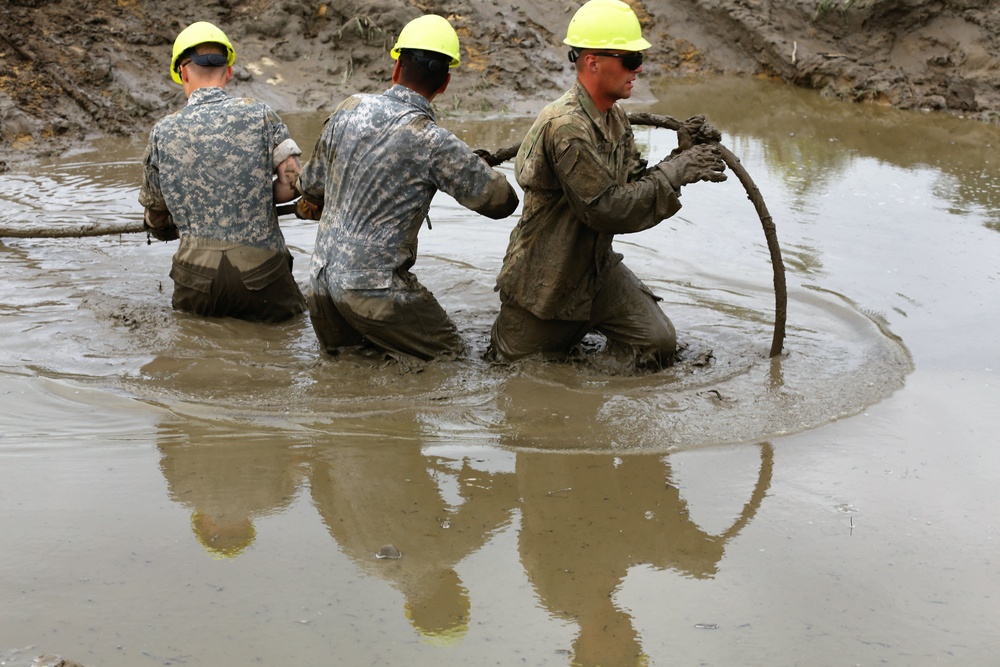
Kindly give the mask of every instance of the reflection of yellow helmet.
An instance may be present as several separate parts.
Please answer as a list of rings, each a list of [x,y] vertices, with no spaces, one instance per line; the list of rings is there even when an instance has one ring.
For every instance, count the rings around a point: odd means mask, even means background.
[[[437,15],[424,15],[411,21],[404,26],[391,53],[392,59],[398,59],[402,49],[430,51],[442,54],[451,57],[449,68],[460,66],[460,47],[458,35],[455,30],[445,18]]]
[[[192,529],[199,541],[214,558],[219,559],[235,558],[253,543],[256,535],[255,527],[249,518],[240,518],[234,521],[226,522],[221,522],[210,516],[196,510],[191,516],[191,523]]]
[[[413,626],[421,635],[424,642],[434,646],[446,646],[459,644],[469,630],[470,602],[467,589],[463,585],[458,575],[452,568],[435,576],[428,576],[415,581],[410,581],[406,592],[407,598],[404,608],[404,613]]]
[[[235,50],[225,33],[212,23],[201,21],[192,24],[179,33],[174,42],[170,67],[170,73],[173,80],[178,84],[182,84],[178,62],[179,58],[192,47],[206,43],[217,43],[225,47],[227,51],[227,65],[232,67],[236,58]]]
[[[577,10],[569,24],[565,44],[578,48],[597,49],[618,49],[626,51],[640,51],[650,48],[651,44],[642,37],[639,20],[629,5],[619,0],[590,0]]]

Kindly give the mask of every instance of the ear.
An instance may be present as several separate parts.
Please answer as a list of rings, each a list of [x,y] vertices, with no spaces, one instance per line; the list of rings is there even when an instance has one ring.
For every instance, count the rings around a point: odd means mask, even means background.
[[[393,84],[398,84],[400,80],[401,76],[402,66],[399,60],[396,60],[392,74],[391,80]]]
[[[233,66],[228,66],[224,79],[224,84],[228,83],[232,78],[234,74],[234,70]]]
[[[451,74],[449,73],[446,77],[444,82],[435,94],[435,96],[439,95],[445,92],[451,80]]]

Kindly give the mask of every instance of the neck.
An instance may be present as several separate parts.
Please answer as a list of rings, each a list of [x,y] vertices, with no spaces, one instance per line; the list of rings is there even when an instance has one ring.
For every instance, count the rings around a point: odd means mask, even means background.
[[[583,76],[578,76],[578,81],[581,85],[587,91],[598,110],[606,115],[612,108],[617,100],[617,98],[606,93],[602,93],[596,85],[596,80]]]

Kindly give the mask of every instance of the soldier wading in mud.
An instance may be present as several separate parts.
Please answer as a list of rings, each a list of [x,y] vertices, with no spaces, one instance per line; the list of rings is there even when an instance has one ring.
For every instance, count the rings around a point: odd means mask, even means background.
[[[490,357],[511,361],[537,352],[564,356],[591,331],[603,333],[612,348],[619,343],[631,352],[638,367],[658,369],[671,363],[676,349],[676,331],[653,295],[625,265],[611,246],[615,234],[636,232],[651,228],[680,210],[680,186],[700,181],[725,181],[724,164],[719,148],[703,142],[718,141],[719,133],[698,115],[684,123],[691,141],[651,168],[641,159],[626,114],[615,101],[629,97],[637,74],[642,71],[643,51],[652,45],[642,37],[639,21],[629,6],[618,0],[590,0],[576,11],[564,39],[577,72],[577,83],[559,99],[543,109],[522,144],[516,158],[515,174],[525,193],[523,214],[513,231],[497,284],[502,306],[491,332]]]
[[[296,210],[300,217],[320,220],[311,266],[311,292],[308,299],[311,321],[324,351],[334,353],[343,346],[370,345],[391,354],[428,359],[461,352],[464,346],[451,319],[433,296],[410,271],[417,258],[417,236],[435,193],[442,189],[467,208],[497,220],[513,213],[519,200],[504,176],[493,170],[455,135],[436,124],[431,102],[447,88],[450,68],[460,65],[460,47],[457,33],[444,17],[427,14],[406,24],[390,54],[396,61],[392,76],[393,86],[381,95],[355,95],[342,102],[330,117],[297,183],[303,195]]]
[[[228,96],[223,89],[232,76],[235,50],[223,31],[209,22],[197,22],[184,29],[174,42],[170,67],[171,78],[183,87],[188,99],[187,107],[160,120],[151,131],[143,163],[144,169],[139,201],[145,208],[145,228],[159,240],[180,239],[170,275],[174,281],[173,308],[205,316],[229,316],[248,320],[283,321],[305,310],[305,301],[291,273],[292,259],[280,230],[275,204],[292,200],[298,194],[292,189],[301,167],[300,150],[276,113],[264,104]]]

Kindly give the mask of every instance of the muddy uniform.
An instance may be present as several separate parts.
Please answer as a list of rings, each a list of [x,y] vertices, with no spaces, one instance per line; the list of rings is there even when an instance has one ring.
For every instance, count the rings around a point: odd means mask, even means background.
[[[492,330],[491,352],[500,358],[515,359],[537,352],[565,354],[590,331],[600,331],[610,340],[630,345],[642,363],[668,364],[676,346],[675,330],[651,293],[621,261],[623,256],[611,249],[614,234],[646,230],[680,210],[678,192],[658,165],[648,169],[639,153],[624,110],[616,103],[605,118],[584,88],[577,82],[572,89],[541,112],[521,146],[514,171],[525,192],[524,211],[512,234],[497,285],[503,306]]]
[[[467,208],[496,219],[511,215],[518,203],[517,195],[503,175],[490,169],[464,142],[436,124],[429,100],[404,86],[395,85],[382,95],[354,95],[343,102],[329,119],[309,162],[304,166],[298,182],[301,193],[324,202],[311,267],[310,317],[324,350],[368,342],[387,351],[426,359],[463,350],[455,325],[430,292],[409,271],[417,259],[417,237],[436,191],[443,190]]]
[[[291,273],[292,259],[280,230],[274,201],[272,180],[276,167],[289,157],[302,153],[277,114],[264,104],[229,96],[220,88],[203,88],[193,91],[185,108],[159,121],[150,133],[139,200],[144,207],[169,211],[181,238],[170,275],[174,281],[173,308],[207,316],[228,316],[251,320],[281,321],[305,310],[305,301]]]

